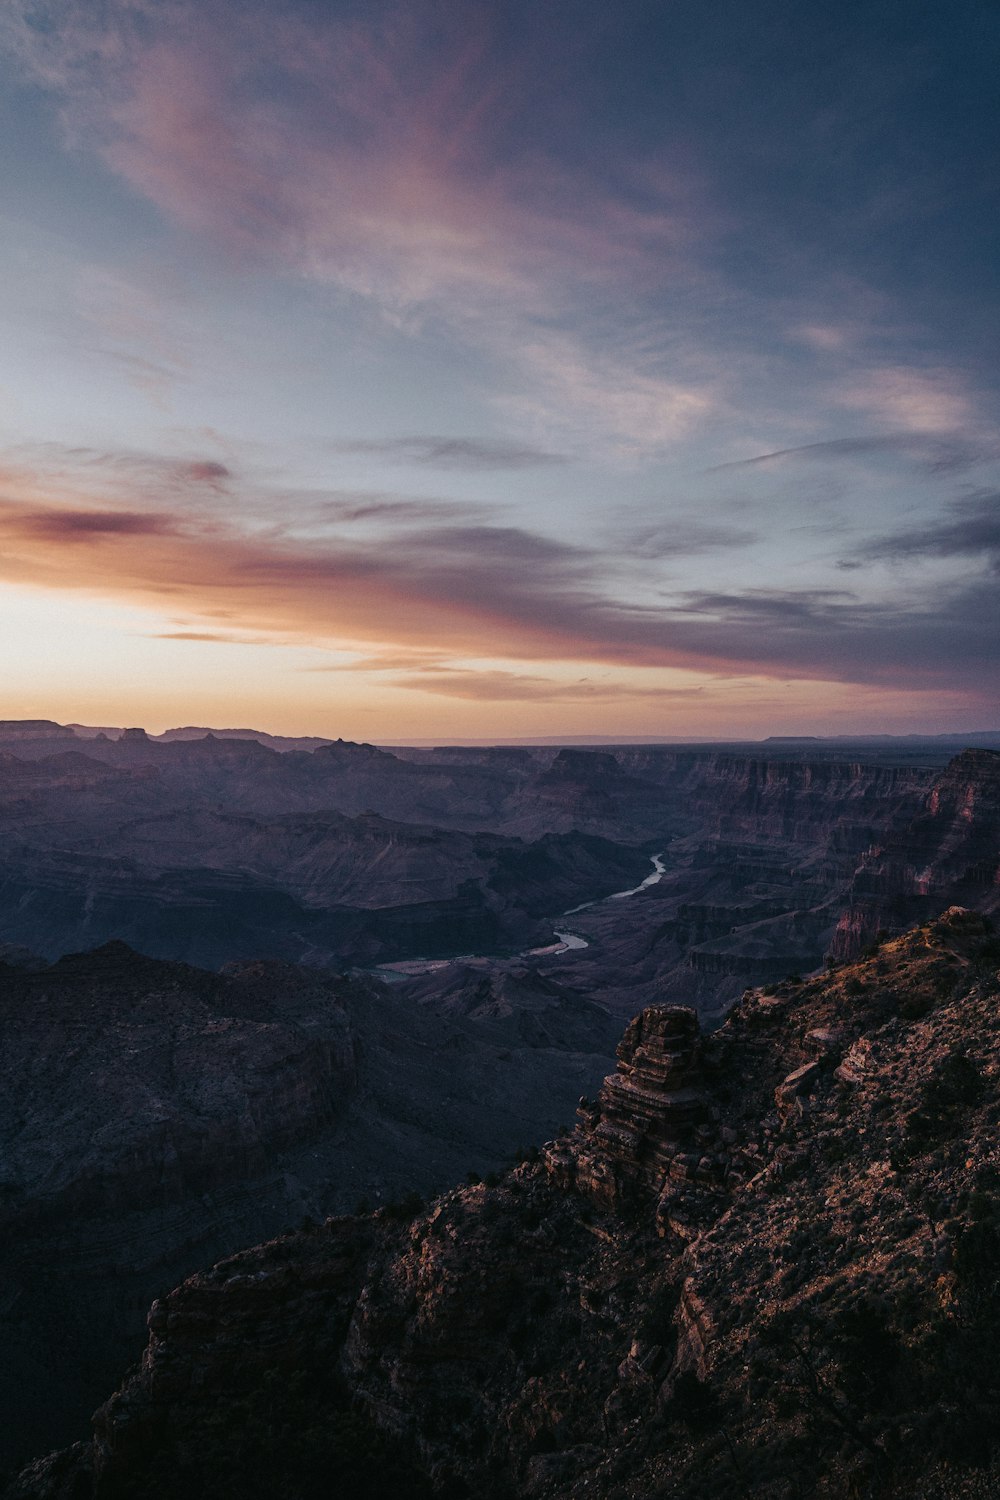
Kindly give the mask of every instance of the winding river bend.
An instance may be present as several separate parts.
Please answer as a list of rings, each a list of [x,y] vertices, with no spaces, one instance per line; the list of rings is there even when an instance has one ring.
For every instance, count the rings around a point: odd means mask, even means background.
[[[495,955],[461,955],[450,958],[429,960],[423,959],[403,960],[380,965],[371,972],[390,980],[413,977],[438,971],[452,964],[485,964],[498,962]],[[571,908],[562,914],[564,918],[609,902],[629,898],[658,883],[666,872],[662,852],[651,856],[653,870],[639,885]],[[557,941],[551,944],[526,950],[514,957],[554,956],[567,951],[586,949],[589,945],[587,940],[580,935],[569,930],[553,929],[553,935]]]

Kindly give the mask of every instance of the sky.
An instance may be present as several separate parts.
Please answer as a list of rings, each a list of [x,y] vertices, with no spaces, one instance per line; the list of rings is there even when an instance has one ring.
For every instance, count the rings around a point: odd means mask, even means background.
[[[1000,203],[1000,11],[992,0],[914,6],[911,0],[712,0],[363,0],[6,0],[0,14],[0,625],[2,715],[162,728],[187,722],[378,740],[596,735],[731,738],[784,734],[969,731],[1000,726]]]

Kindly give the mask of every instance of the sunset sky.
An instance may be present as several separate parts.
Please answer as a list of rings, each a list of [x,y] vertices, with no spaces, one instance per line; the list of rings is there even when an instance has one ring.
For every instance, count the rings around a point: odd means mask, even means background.
[[[6,0],[0,13],[0,633],[4,716],[135,724],[212,723],[372,740],[591,734],[687,736],[970,730],[1000,726],[1000,287],[1000,9],[993,0],[938,4],[764,0],[401,0],[400,4],[327,0]]]

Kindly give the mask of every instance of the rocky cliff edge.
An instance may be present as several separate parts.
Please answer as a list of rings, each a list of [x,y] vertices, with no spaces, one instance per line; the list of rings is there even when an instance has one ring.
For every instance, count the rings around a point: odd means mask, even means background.
[[[1000,1046],[1000,944],[986,918],[957,909],[816,980],[747,993],[718,1032],[702,1037],[692,1012],[651,1006],[630,1025],[598,1099],[581,1101],[579,1127],[491,1185],[466,1185],[421,1208],[407,1204],[284,1237],[222,1262],[154,1304],[143,1361],[96,1416],[94,1441],[37,1463],[11,1484],[6,1500],[202,1497],[438,1496],[596,1500],[839,1497],[951,1500],[1000,1494],[1000,1283]]]

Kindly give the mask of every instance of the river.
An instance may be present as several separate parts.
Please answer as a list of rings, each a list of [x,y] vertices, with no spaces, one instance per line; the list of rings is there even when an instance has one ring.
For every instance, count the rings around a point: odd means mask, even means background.
[[[500,961],[507,962],[512,960],[499,960],[497,956],[461,955],[451,958],[431,960],[425,959],[404,960],[377,966],[372,972],[391,981],[436,972],[452,964],[486,965]],[[564,918],[611,901],[624,899],[633,896],[658,883],[666,872],[662,852],[650,857],[654,869],[639,885],[576,906],[563,913]],[[520,958],[558,955],[564,952],[584,949],[590,946],[584,937],[569,930],[553,929],[553,935],[557,941],[551,944],[526,950],[515,956]]]

